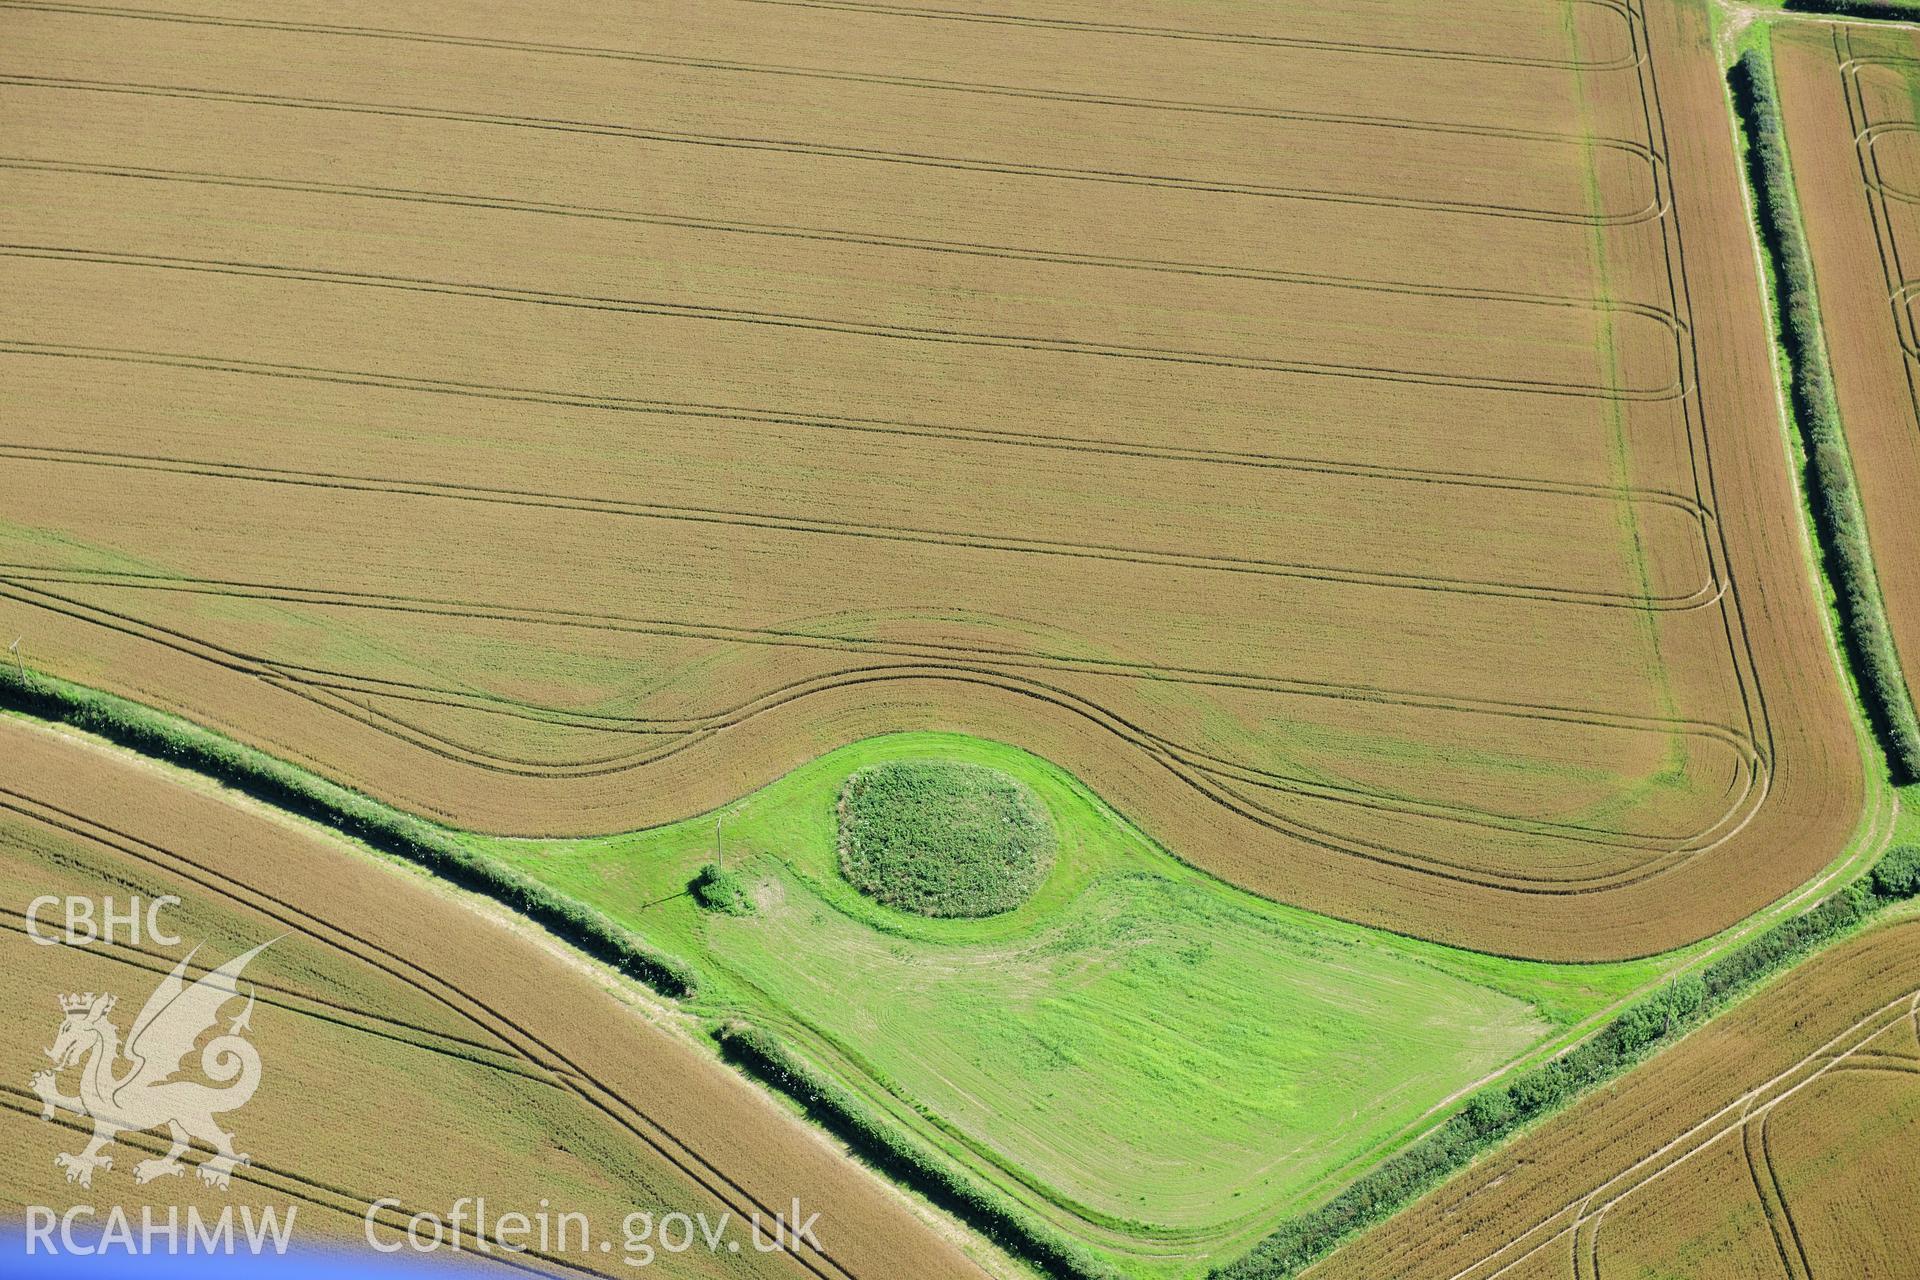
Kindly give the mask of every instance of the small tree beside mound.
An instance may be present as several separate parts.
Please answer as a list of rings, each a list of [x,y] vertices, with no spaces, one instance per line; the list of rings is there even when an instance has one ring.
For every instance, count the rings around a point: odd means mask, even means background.
[[[859,770],[848,778],[839,797],[839,861],[845,878],[864,893],[889,907],[934,917],[982,917],[1011,911],[1026,901],[1051,868],[1056,836],[1043,804],[1025,784],[1002,772],[982,766],[943,761],[900,761]]]
[[[703,865],[687,887],[697,903],[706,910],[734,916],[754,915],[755,908],[744,881],[737,875],[711,861]]]

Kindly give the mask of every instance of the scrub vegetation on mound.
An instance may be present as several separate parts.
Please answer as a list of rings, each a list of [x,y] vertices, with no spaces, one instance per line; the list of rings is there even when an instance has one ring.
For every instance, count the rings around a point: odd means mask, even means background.
[[[1082,22],[1083,3],[991,22],[920,4],[682,5],[658,32],[604,31],[592,5],[425,5],[406,31],[339,22],[255,23],[141,6],[9,5],[0,71],[33,108],[8,114],[0,608],[30,663],[203,719],[370,795],[467,829],[585,836],[673,821],[852,737],[960,724],[1058,759],[1195,863],[1260,894],[1462,946],[1570,960],[1618,959],[1691,943],[1794,890],[1846,840],[1860,789],[1845,705],[1813,607],[1773,413],[1722,88],[1702,3],[1142,3],[1137,22]]]
[[[699,905],[708,910],[736,916],[751,915],[754,909],[748,889],[739,876],[715,863],[705,863],[689,883],[688,891]]]
[[[1031,789],[1008,775],[986,767],[939,760],[897,761],[850,774],[838,801],[840,865],[848,880],[863,892],[890,907],[932,917],[985,917],[1013,910],[1027,900],[1045,876],[1053,859],[1056,838],[1044,809]]]
[[[728,806],[726,871],[757,910],[748,917],[707,909],[689,888],[714,857],[712,814],[653,829],[587,840],[506,839],[438,828],[179,718],[55,678],[0,667],[0,701],[14,709],[73,724],[205,774],[498,898],[629,972],[641,971],[696,1016],[753,1023],[807,1070],[859,1102],[863,1151],[918,1150],[916,1186],[1023,1254],[1057,1270],[1061,1237],[1131,1275],[1175,1276],[1251,1247],[1279,1214],[1335,1190],[1418,1128],[1448,1094],[1541,1046],[1666,970],[1666,961],[1571,966],[1499,959],[1354,926],[1254,897],[1174,859],[1067,773],[1017,748],[959,735],[901,734],[860,741],[816,759]],[[1025,905],[997,917],[933,919],[890,910],[852,888],[838,869],[835,800],[854,771],[928,756],[983,766],[1019,780],[1053,819],[1057,843],[1052,869]],[[687,963],[655,947],[668,941],[701,961],[701,986]],[[559,929],[584,919],[591,933]]]

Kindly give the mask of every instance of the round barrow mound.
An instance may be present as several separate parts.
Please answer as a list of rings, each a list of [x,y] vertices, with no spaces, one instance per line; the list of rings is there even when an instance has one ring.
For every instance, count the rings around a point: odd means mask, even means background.
[[[981,917],[1007,912],[1024,903],[1046,875],[1052,861],[1056,836],[1043,805],[1029,788],[1013,777],[984,766],[936,761],[902,761],[860,769],[847,779],[839,800],[839,860],[845,878],[868,896],[897,909],[934,917]]]

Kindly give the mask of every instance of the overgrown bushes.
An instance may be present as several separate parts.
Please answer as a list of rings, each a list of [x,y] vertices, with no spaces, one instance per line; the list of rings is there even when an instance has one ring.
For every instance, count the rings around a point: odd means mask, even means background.
[[[1845,17],[1906,21],[1920,21],[1920,4],[1905,3],[1901,0],[1785,0],[1783,7],[1788,11],[1824,14]]]
[[[1055,834],[1043,803],[1021,780],[986,766],[940,760],[905,760],[860,769],[847,779],[838,805],[840,865],[846,878],[864,893],[896,909],[937,917],[981,917],[1010,911],[1023,904],[1048,873],[1054,855]]]
[[[1906,845],[1890,850],[1876,866],[1872,875],[1872,885],[1876,895],[1884,899],[1899,900],[1920,896],[1920,846]]]
[[[77,727],[216,779],[254,797],[322,823],[381,850],[413,861],[452,883],[499,900],[589,954],[673,997],[686,998],[696,990],[695,972],[683,960],[653,948],[597,910],[460,844],[447,832],[229,738],[136,703],[54,678],[9,667],[0,669],[0,705]]]
[[[1006,1249],[1039,1265],[1047,1274],[1083,1280],[1119,1280],[1119,1274],[994,1189],[975,1179],[950,1159],[879,1114],[854,1095],[790,1053],[776,1037],[760,1028],[733,1021],[712,1032],[725,1057],[802,1103],[813,1120],[833,1132],[885,1174],[919,1191]]]
[[[754,913],[754,905],[742,879],[713,862],[708,862],[701,867],[689,884],[689,891],[700,906],[710,911],[735,916],[746,916]]]
[[[1872,563],[1864,514],[1858,497],[1820,327],[1811,258],[1797,217],[1781,116],[1769,66],[1750,50],[1728,72],[1733,99],[1749,142],[1748,163],[1759,228],[1768,251],[1780,313],[1780,337],[1791,366],[1790,400],[1806,441],[1808,485],[1819,537],[1837,593],[1844,640],[1858,673],[1869,716],[1897,774],[1906,780],[1920,778],[1920,723],[1897,656]]]
[[[1629,1007],[1595,1036],[1505,1085],[1480,1092],[1434,1133],[1393,1156],[1318,1209],[1286,1221],[1244,1257],[1212,1273],[1221,1280],[1283,1280],[1324,1256],[1347,1236],[1380,1221],[1531,1120],[1550,1114],[1589,1088],[1619,1074],[1655,1048],[1682,1035],[1790,961],[1834,939],[1889,903],[1920,895],[1920,848],[1903,846],[1886,853],[1868,878],[1834,894],[1803,914],[1775,926],[1708,965],[1699,975],[1677,979],[1662,991]]]

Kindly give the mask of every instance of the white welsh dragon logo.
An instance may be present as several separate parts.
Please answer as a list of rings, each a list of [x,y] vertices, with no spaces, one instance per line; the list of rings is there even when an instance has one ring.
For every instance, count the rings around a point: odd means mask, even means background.
[[[245,1009],[205,1045],[198,1060],[203,1073],[223,1088],[174,1077],[203,1034],[216,1024],[223,1004],[238,996],[236,977],[271,941],[238,956],[189,985],[183,976],[193,953],[178,963],[150,996],[135,1019],[123,1050],[117,1027],[107,1019],[116,997],[91,993],[59,997],[64,1017],[53,1045],[45,1051],[55,1069],[36,1073],[30,1082],[43,1103],[43,1118],[52,1119],[60,1107],[93,1120],[94,1135],[82,1152],[54,1157],[69,1181],[89,1188],[95,1168],[112,1169],[112,1157],[101,1153],[121,1133],[167,1127],[173,1144],[164,1157],[139,1161],[133,1172],[138,1184],[184,1171],[180,1158],[194,1140],[215,1151],[197,1165],[197,1175],[210,1186],[227,1189],[232,1171],[250,1158],[234,1150],[233,1136],[216,1125],[214,1115],[239,1109],[253,1096],[262,1075],[259,1053],[246,1038],[254,1003],[250,988]],[[84,1060],[77,1097],[58,1093],[56,1076]],[[130,1063],[123,1072],[116,1069],[123,1056]]]

